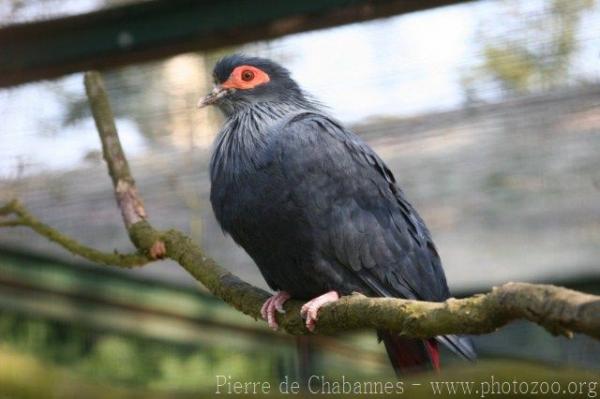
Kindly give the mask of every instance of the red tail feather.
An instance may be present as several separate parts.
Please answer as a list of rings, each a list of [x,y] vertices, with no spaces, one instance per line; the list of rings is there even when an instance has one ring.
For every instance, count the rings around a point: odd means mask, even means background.
[[[440,357],[438,343],[435,339],[428,339],[430,340],[423,341],[428,352],[432,365],[435,370],[439,370],[440,368]]]
[[[440,368],[440,360],[439,351],[437,343],[434,339],[426,340],[413,339],[402,337],[392,333],[382,331],[378,331],[379,338],[383,341],[393,367],[398,375],[434,369],[437,370]]]

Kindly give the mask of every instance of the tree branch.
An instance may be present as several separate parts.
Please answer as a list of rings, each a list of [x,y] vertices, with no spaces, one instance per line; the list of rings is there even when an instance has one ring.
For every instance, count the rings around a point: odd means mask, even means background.
[[[144,236],[139,235],[135,237],[131,235],[132,228],[135,224],[145,222],[147,217],[143,202],[137,191],[134,180],[131,174],[127,160],[121,145],[109,100],[100,74],[94,71],[85,73],[84,83],[92,112],[102,145],[103,155],[108,167],[109,174],[112,180],[117,203],[121,211],[123,220],[132,240],[138,249],[145,251],[153,259],[165,257],[165,245],[159,238],[158,233],[152,229],[143,229]]]
[[[87,72],[85,76],[85,88],[96,125],[101,140],[104,159],[107,163],[109,174],[112,180],[118,205],[121,209],[124,222],[128,230],[133,224],[146,220],[146,212],[142,201],[139,196],[118,136],[113,114],[100,74],[96,72]]]
[[[338,301],[324,307],[319,314],[318,333],[332,333],[367,328],[395,331],[405,336],[424,338],[447,334],[483,334],[491,332],[514,320],[523,319],[539,324],[551,333],[571,336],[573,332],[583,333],[600,340],[600,297],[549,285],[538,285],[522,283],[508,283],[487,293],[463,299],[450,299],[441,303],[417,301],[394,298],[369,298],[359,294],[343,297]],[[176,261],[212,293],[242,312],[255,318],[259,318],[261,305],[269,297],[268,293],[241,280],[205,256],[198,246],[182,233],[174,230],[160,232],[154,229],[147,220],[141,200],[137,194],[118,136],[106,94],[100,76],[97,72],[87,72],[85,79],[86,88],[103,146],[104,155],[115,189],[116,197],[132,242],[141,251],[148,252],[152,258],[163,255]],[[301,302],[290,301],[285,304],[286,314],[280,315],[279,324],[287,333],[299,335],[308,333],[300,316]],[[55,240],[56,232],[48,235],[48,225],[43,229],[34,228],[35,223],[27,223],[37,232],[66,247],[70,239]],[[3,210],[15,208],[10,205],[0,208],[0,217]]]
[[[408,300],[396,298],[369,298],[359,294],[343,297],[338,301],[324,307],[320,313],[316,332],[327,334],[366,328],[391,330],[410,337],[428,337],[446,334],[483,334],[491,332],[514,320],[523,319],[539,324],[551,333],[569,336],[575,331],[600,339],[600,297],[550,285],[539,285],[523,283],[509,283],[494,289],[489,293],[462,299],[451,299],[441,303]],[[130,235],[138,242],[143,242],[146,237],[160,237],[166,247],[166,255],[178,263],[211,292],[244,313],[255,318],[260,318],[260,308],[270,294],[241,280],[205,256],[189,237],[175,230],[160,233],[153,229],[147,221],[135,223],[130,229]],[[70,251],[87,259],[105,264],[123,267],[139,266],[148,262],[148,258],[136,255],[106,254],[80,244],[35,219],[15,200],[0,209],[0,217],[16,213],[15,225],[27,226]],[[285,306],[286,314],[280,315],[279,324],[287,333],[299,335],[308,333],[299,314],[302,302],[290,301]]]
[[[13,200],[0,208],[0,216],[5,216],[14,215],[15,219],[0,222],[0,227],[15,227],[22,226],[30,228],[51,241],[58,244],[72,253],[80,256],[90,261],[106,265],[116,266],[124,268],[131,268],[144,265],[152,260],[142,254],[131,254],[105,253],[79,243],[73,239],[41,222],[29,213],[17,200]]]

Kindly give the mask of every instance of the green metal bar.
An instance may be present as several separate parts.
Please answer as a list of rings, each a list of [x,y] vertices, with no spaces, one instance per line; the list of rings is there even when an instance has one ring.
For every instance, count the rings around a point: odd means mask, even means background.
[[[112,307],[92,302],[76,302],[67,297],[40,292],[33,294],[16,289],[2,287],[0,294],[0,310],[47,319],[73,323],[93,328],[102,331],[110,331],[181,344],[200,344],[217,346],[222,345],[241,350],[249,350],[259,346],[273,348],[273,340],[268,338],[249,334],[245,331],[228,328],[224,329],[213,325],[159,315],[135,312],[120,308]],[[291,347],[293,340],[278,340],[279,345]],[[222,336],[228,337],[225,344]]]
[[[22,257],[16,254],[0,253],[0,286],[11,286],[26,290],[58,294],[69,297],[74,301],[95,302],[103,306],[118,307],[134,312],[151,314],[174,318],[188,319],[207,324],[213,324],[252,331],[258,334],[268,333],[268,330],[250,318],[242,315],[237,311],[221,301],[197,290],[152,283],[132,278],[124,274],[65,265],[49,260]]]
[[[74,72],[93,69],[101,69],[156,59],[184,52],[206,50],[279,37],[288,34],[378,18],[463,2],[471,0],[313,0],[293,1],[271,0],[260,1],[256,0],[154,0],[109,8],[95,12],[46,21],[9,26],[0,30],[0,87],[14,85],[34,80],[51,78]]]

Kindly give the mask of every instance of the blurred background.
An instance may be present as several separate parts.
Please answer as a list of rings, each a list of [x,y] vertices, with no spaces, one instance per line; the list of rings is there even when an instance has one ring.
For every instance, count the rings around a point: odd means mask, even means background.
[[[175,227],[186,232],[223,266],[255,285],[267,288],[254,264],[216,225],[208,199],[207,159],[222,118],[214,109],[196,110],[196,100],[211,89],[211,68],[219,57],[234,52],[269,57],[287,66],[296,80],[380,153],[428,224],[442,256],[451,289],[456,296],[470,295],[509,281],[551,283],[600,294],[600,3],[596,0],[484,0],[465,2],[425,1],[412,9],[395,1],[338,1],[305,3],[300,11],[288,1],[269,6],[254,1],[253,15],[235,8],[240,1],[215,2],[114,0],[3,0],[0,4],[0,202],[17,197],[41,220],[95,248],[128,252],[132,249],[117,210],[83,87],[82,70],[95,65],[102,68],[123,144],[151,219],[157,228]],[[372,378],[393,378],[384,351],[371,332],[314,338],[307,348],[311,355],[299,363],[295,340],[235,311],[210,295],[174,263],[160,262],[132,272],[95,266],[73,256],[27,229],[0,229],[0,397],[60,397],[74,392],[115,397],[142,394],[146,397],[213,391],[218,373],[242,380],[276,381],[309,372]],[[532,324],[515,323],[493,334],[474,338],[483,361],[507,359],[600,372],[600,342],[579,335],[570,340],[554,337]],[[217,33],[200,35],[192,18],[205,7]],[[270,18],[268,28],[237,28],[253,18],[258,26]],[[354,19],[341,11],[355,4],[359,11]],[[88,35],[67,32],[66,27],[83,27]],[[457,361],[447,353],[443,363]],[[160,50],[145,51],[154,43]]]

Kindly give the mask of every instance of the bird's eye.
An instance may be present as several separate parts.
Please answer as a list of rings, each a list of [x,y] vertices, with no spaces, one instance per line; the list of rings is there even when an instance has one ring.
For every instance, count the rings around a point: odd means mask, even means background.
[[[244,70],[241,75],[242,80],[248,82],[254,79],[255,75],[253,74],[255,73],[250,70]]]

